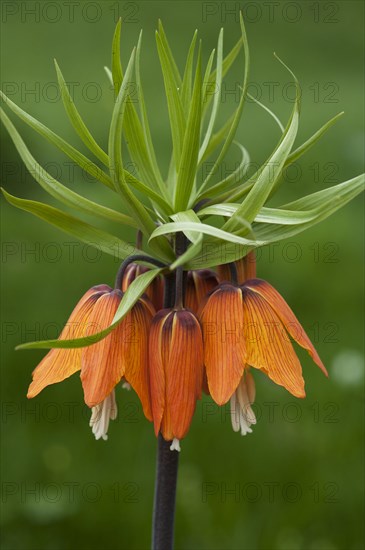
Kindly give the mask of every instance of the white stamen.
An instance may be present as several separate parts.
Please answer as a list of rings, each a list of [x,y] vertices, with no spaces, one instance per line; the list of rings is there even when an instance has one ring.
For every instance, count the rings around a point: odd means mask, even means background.
[[[231,412],[231,419],[232,427],[235,432],[238,432],[240,429],[239,410],[239,406],[238,401],[236,397],[236,391],[232,396],[230,400]]]
[[[171,451],[175,451],[180,452],[181,450],[180,444],[180,440],[176,438],[174,438],[171,444],[170,449]]]
[[[249,399],[255,396],[255,387],[253,378],[251,374],[247,373],[241,381],[235,392],[232,396],[230,401],[231,407],[231,418],[233,430],[236,432],[241,431],[241,435],[247,435],[248,433],[252,433],[251,425],[256,424],[256,418],[254,412],[251,407],[253,400]]]
[[[89,425],[91,428],[96,440],[102,439],[107,441],[108,437],[107,433],[109,426],[110,420],[116,419],[117,415],[117,406],[115,398],[115,394],[114,389],[101,403],[92,408],[92,413]]]

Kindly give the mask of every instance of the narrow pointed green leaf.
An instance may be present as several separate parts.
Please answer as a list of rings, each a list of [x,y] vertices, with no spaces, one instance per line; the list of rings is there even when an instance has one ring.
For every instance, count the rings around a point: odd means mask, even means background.
[[[247,96],[250,99],[269,114],[272,117],[279,127],[281,132],[284,133],[285,129],[281,122],[277,116],[277,115],[261,102],[255,98],[255,97],[248,93]]]
[[[283,169],[295,162],[313,146],[314,146],[317,142],[326,132],[344,113],[342,111],[325,124],[310,138],[304,143],[292,152],[290,153],[285,162]],[[221,197],[221,200],[227,199],[231,202],[235,202],[243,198],[253,186],[261,170],[261,167],[257,172],[250,177],[244,184],[232,194],[227,193]],[[272,194],[277,188],[280,180],[278,179],[271,193]]]
[[[128,288],[124,294],[110,326],[102,331],[82,338],[65,340],[49,340],[25,343],[16,347],[16,350],[33,349],[46,349],[59,348],[66,349],[84,347],[92,345],[98,342],[107,336],[123,319],[132,308],[153,280],[162,272],[161,268],[152,269],[136,278]]]
[[[227,137],[215,163],[212,169],[203,183],[203,188],[207,185],[218,169],[228,150],[235,136],[238,124],[241,118],[246,98],[250,65],[250,58],[247,37],[241,12],[240,14],[240,21],[242,40],[244,46],[245,58],[245,65],[242,89],[242,91],[239,104],[234,114],[232,124],[229,129]]]
[[[142,182],[135,177],[135,176],[124,170],[125,179],[126,183],[128,183],[137,190],[141,192],[144,196],[149,197],[151,201],[159,206],[162,212],[169,216],[172,212],[172,206],[167,202],[165,200],[162,196]]]
[[[163,27],[161,20],[158,20],[158,31],[161,41],[163,47],[166,53],[169,65],[170,65],[174,81],[177,88],[180,89],[182,85],[182,81],[180,73],[174,58]]]
[[[109,68],[110,67],[104,66],[104,70],[111,86],[114,86],[112,72]]]
[[[151,136],[149,129],[139,71],[139,57],[141,45],[141,39],[142,35],[140,34],[135,56],[136,72],[136,88],[131,86],[131,92],[126,103],[125,108],[123,130],[126,142],[132,161],[136,166],[141,178],[153,189],[158,192],[168,201],[168,196],[161,177],[154,154]],[[123,80],[123,73],[120,55],[120,44],[121,20],[119,20],[116,27],[112,45],[112,72],[115,94],[117,99]],[[141,123],[134,104],[136,98],[140,105],[142,116],[142,123]]]
[[[173,70],[167,53],[165,49],[160,35],[156,32],[156,40],[158,53],[162,70],[164,83],[169,115],[173,147],[173,153],[175,164],[175,171],[179,170],[180,163],[185,133],[186,123],[184,111],[179,92],[174,76]]]
[[[247,150],[238,142],[234,141],[233,143],[237,145],[240,149],[242,154],[242,158],[240,163],[236,169],[225,178],[210,187],[202,192],[202,188],[200,188],[197,198],[197,201],[207,197],[213,197],[219,195],[221,192],[226,191],[233,185],[238,186],[246,174],[249,167],[250,161],[250,157]]]
[[[213,49],[209,57],[204,74],[202,86],[202,99],[203,113],[205,113],[208,107],[207,102],[207,95],[209,90],[211,98],[211,87],[213,83],[214,85],[215,77],[211,83],[210,79],[211,71],[214,59],[215,49]]]
[[[203,156],[198,163],[200,167],[206,160],[217,148],[228,135],[230,129],[235,119],[236,110],[226,121],[220,129],[212,136],[205,152]],[[199,190],[202,191],[202,185]],[[207,185],[205,183],[204,187]]]
[[[335,186],[284,205],[279,209],[263,208],[255,220],[253,227],[256,238],[265,244],[276,242],[292,237],[312,227],[329,216],[349,202],[363,191],[365,179],[364,174]],[[210,267],[217,264],[224,255],[225,251],[222,245],[205,246],[209,253],[209,257],[196,257],[189,267],[194,268]],[[239,258],[243,250],[229,251],[231,261]]]
[[[133,227],[137,227],[135,220],[130,217],[98,204],[88,199],[69,189],[48,173],[33,157],[14,126],[3,110],[0,109],[1,119],[9,134],[26,167],[33,177],[41,186],[46,191],[52,196],[69,206],[83,212],[106,219],[129,225]]]
[[[184,233],[191,243],[188,247],[185,253],[178,257],[174,263],[170,265],[170,270],[173,270],[180,266],[182,266],[188,262],[200,253],[202,247],[203,239],[203,235],[204,234],[186,230]],[[187,210],[189,211],[180,212],[171,216],[174,222],[182,222],[186,221],[194,222],[200,224],[201,222],[199,218],[196,213],[192,210]]]
[[[365,186],[365,176],[364,174],[328,189],[313,194],[283,206],[288,209],[305,208],[315,212],[316,216],[309,222],[294,226],[286,225],[275,225],[261,224],[255,225],[255,230],[262,240],[264,240],[267,244],[288,238],[298,234],[312,227],[329,216],[349,202],[363,191]]]
[[[10,194],[3,189],[1,190],[9,203],[18,208],[32,214],[63,231],[89,245],[97,248],[104,252],[117,258],[124,259],[135,252],[135,248],[122,240],[79,219],[51,206],[36,201],[21,199]]]
[[[316,212],[312,210],[303,210],[293,211],[289,209],[279,208],[271,208],[263,207],[257,215],[254,221],[256,223],[264,223],[278,225],[280,224],[285,225],[299,225],[308,222],[316,218]]]
[[[310,138],[290,154],[287,159],[284,165],[284,169],[291,164],[295,162],[303,155],[312,147],[316,144],[316,143],[324,134],[345,112],[341,112],[334,117],[330,120],[324,125]],[[281,178],[278,178],[270,194],[273,195],[278,188],[282,182]]]
[[[245,256],[249,251],[254,249],[254,246],[227,243],[228,242],[217,242],[216,239],[210,239],[206,238],[204,240],[201,254],[192,259],[185,268],[194,270],[197,269],[203,269],[210,268],[235,261]]]
[[[115,98],[118,96],[123,79],[123,75],[120,54],[120,47],[121,25],[122,21],[120,17],[116,25],[116,26],[113,38],[112,45],[112,56],[111,61],[112,71],[112,78],[114,89]]]
[[[311,210],[306,211],[298,210],[293,211],[293,210],[281,208],[273,208],[263,207],[257,215],[254,221],[258,223],[293,225],[304,223],[310,221],[316,217],[317,213]],[[220,216],[231,217],[237,210],[240,206],[239,202],[235,204],[231,203],[225,203],[221,204],[216,204],[205,208],[198,212],[198,216],[200,217],[216,215]]]
[[[136,84],[139,102],[143,130],[146,146],[152,169],[154,173],[158,186],[166,198],[166,191],[157,161],[152,139],[148,118],[144,96],[140,72],[140,58],[142,39],[142,32],[141,30],[136,51],[136,58],[135,62],[136,66]]]
[[[197,36],[197,30],[195,30],[188,54],[184,72],[180,96],[185,112],[188,113],[191,99],[191,94],[193,67],[194,55]]]
[[[344,112],[340,112],[331,119],[326,123],[305,142],[299,147],[292,152],[287,158],[286,165],[288,165],[296,161],[312,147],[318,142],[318,141],[330,128],[333,125],[343,116]]]
[[[223,78],[229,70],[236,59],[242,47],[242,36],[238,41],[232,49],[223,60],[222,67],[222,72]],[[204,79],[207,83],[203,97],[204,113],[209,107],[210,103],[212,99],[212,94],[210,93],[211,85],[215,83],[217,74],[216,68],[211,74],[209,72],[207,78]]]
[[[12,111],[22,120],[59,149],[75,162],[84,170],[96,179],[100,181],[108,187],[114,189],[113,183],[109,175],[108,175],[100,168],[89,159],[81,153],[59,136],[43,124],[24,111],[13,102],[4,94],[0,90],[0,96]]]
[[[135,108],[129,99],[126,107],[125,120],[123,128],[125,139],[132,161],[135,165],[142,179],[149,184],[151,188],[165,196],[166,192],[160,180],[157,179],[146,142],[142,125]]]
[[[200,133],[201,115],[201,49],[199,46],[199,51],[195,76],[193,93],[187,122],[179,171],[178,172],[175,193],[175,210],[181,211],[187,208],[195,181],[198,158]]]
[[[206,224],[187,221],[180,222],[167,223],[158,227],[152,234],[150,238],[150,241],[159,236],[180,232],[184,232],[188,231],[202,233],[224,241],[254,247],[260,246],[264,243],[254,240],[246,239],[237,235],[222,230]]]
[[[64,106],[70,121],[76,132],[87,147],[104,165],[108,166],[108,156],[97,143],[86,126],[72,99],[61,71],[56,60],[54,60],[58,81]]]
[[[203,158],[211,138],[216,120],[220,103],[220,95],[222,84],[222,76],[223,70],[222,66],[223,60],[223,27],[220,31],[218,40],[217,49],[217,59],[216,78],[215,83],[216,89],[213,101],[213,104],[211,114],[206,132],[201,146],[199,152],[199,161]]]
[[[114,182],[116,188],[127,203],[130,209],[137,218],[145,234],[149,235],[152,231],[154,226],[154,222],[149,216],[142,205],[129,189],[126,182],[123,166],[122,153],[122,132],[126,103],[128,101],[129,85],[133,69],[135,54],[135,50],[133,50],[128,65],[118,96],[115,103],[110,129],[109,138],[109,148],[110,169]]]
[[[139,227],[144,234],[149,237],[155,228],[155,223],[143,205],[132,192],[127,184],[125,172],[123,168],[122,151],[122,134],[126,104],[128,100],[129,89],[129,85],[133,70],[135,55],[135,50],[133,50],[128,64],[118,96],[115,103],[110,127],[108,147],[110,163],[110,170],[117,190],[125,201],[129,209],[138,222]],[[171,260],[174,256],[170,246],[164,238],[163,240],[159,240],[154,243],[155,250],[161,258]]]
[[[282,208],[293,210],[312,210],[316,209],[320,216],[322,211],[332,211],[333,207],[336,211],[341,206],[353,198],[358,194],[364,190],[364,185],[365,177],[363,173],[361,175],[334,186],[306,196],[286,204]]]
[[[285,131],[272,155],[261,170],[257,180],[247,195],[240,207],[232,217],[226,223],[223,228],[227,231],[237,229],[242,218],[250,222],[253,221],[268,198],[274,185],[280,174],[293,145],[298,130],[300,103],[300,91],[299,84],[294,74],[279,60],[287,69],[292,75],[295,81],[296,89],[296,98],[291,116],[288,123]]]

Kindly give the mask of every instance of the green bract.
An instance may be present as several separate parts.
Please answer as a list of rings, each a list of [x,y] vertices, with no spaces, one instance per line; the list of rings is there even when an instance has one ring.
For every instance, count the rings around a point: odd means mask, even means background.
[[[250,178],[246,177],[250,159],[248,150],[234,138],[245,103],[249,81],[249,51],[243,21],[241,16],[241,39],[224,58],[223,29],[219,33],[217,48],[210,55],[206,67],[202,67],[201,48],[195,31],[188,53],[182,77],[177,66],[161,22],[156,33],[157,49],[163,77],[170,124],[172,151],[167,178],[162,177],[151,136],[140,72],[142,32],[124,71],[121,64],[120,47],[121,20],[117,24],[112,43],[111,71],[105,67],[114,89],[115,103],[109,131],[108,150],[104,152],[88,129],[71,97],[59,66],[55,63],[63,104],[74,129],[96,161],[88,158],[43,124],[25,112],[1,92],[1,98],[11,111],[91,175],[117,194],[129,212],[125,213],[98,204],[69,189],[46,172],[36,161],[5,112],[1,109],[1,119],[27,168],[45,191],[78,213],[105,219],[139,230],[143,235],[143,254],[166,263],[165,270],[206,268],[239,259],[255,248],[290,237],[311,227],[347,203],[364,189],[364,175],[276,208],[264,206],[281,184],[283,170],[309,150],[343,113],[338,114],[299,147],[294,148],[300,117],[300,89],[295,75],[279,60],[294,80],[297,92],[292,111],[285,128],[270,109],[255,101],[274,118],[282,135],[266,162]],[[98,247],[104,252],[124,260],[136,250],[124,241],[76,217],[48,205],[15,197],[3,190],[6,200],[13,205],[33,214],[85,242]],[[77,347],[89,345],[105,337],[127,313],[152,281],[164,269],[152,269],[136,279],[125,293],[111,326],[93,337],[30,343],[18,347],[24,348]],[[211,91],[220,89],[223,79],[242,50],[244,54],[240,100],[236,109],[221,128],[217,128],[217,117],[220,106],[220,95]],[[231,147],[240,152],[241,162],[236,170],[220,181],[211,183]],[[189,243],[187,250],[180,257],[174,253],[174,237],[179,232],[184,233]],[[122,152],[123,142],[127,146],[130,157],[138,171],[138,178],[126,170]],[[204,162],[214,154],[213,168],[202,182],[198,184],[198,175]],[[137,93],[137,102],[133,103],[130,98],[132,84]],[[229,254],[224,253],[229,244]]]

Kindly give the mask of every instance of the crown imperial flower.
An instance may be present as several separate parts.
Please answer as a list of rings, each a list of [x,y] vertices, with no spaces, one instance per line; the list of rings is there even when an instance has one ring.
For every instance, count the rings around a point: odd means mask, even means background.
[[[5,107],[116,195],[121,208],[109,208],[71,190],[40,166],[4,110],[0,109],[1,119],[20,156],[38,184],[55,199],[76,211],[75,215],[44,203],[14,197],[3,189],[3,194],[9,203],[38,217],[121,261],[114,289],[105,284],[93,287],[79,301],[58,339],[24,344],[23,348],[51,348],[34,372],[27,396],[34,397],[47,386],[80,371],[85,402],[92,409],[91,426],[96,437],[105,439],[109,423],[116,415],[115,387],[119,384],[134,390],[141,401],[145,417],[154,423],[154,430],[172,443],[170,448],[177,450],[191,423],[196,403],[204,389],[219,406],[231,402],[233,429],[249,434],[255,421],[251,405],[254,395],[253,371],[259,370],[297,397],[305,397],[302,369],[292,344],[292,340],[305,349],[325,374],[326,370],[303,328],[280,294],[268,283],[256,277],[255,251],[261,247],[296,235],[324,219],[358,195],[365,188],[363,175],[285,204],[267,207],[282,183],[284,170],[303,156],[342,115],[338,114],[299,146],[294,146],[298,132],[301,106],[301,89],[293,72],[276,56],[278,61],[293,81],[296,93],[286,125],[257,100],[252,100],[274,119],[280,134],[266,162],[252,174],[247,175],[250,164],[249,151],[234,137],[248,96],[250,55],[243,19],[240,15],[240,38],[231,51],[224,55],[224,30],[220,30],[217,46],[203,68],[201,45],[197,48],[197,32],[193,37],[182,76],[161,23],[156,34],[157,50],[161,67],[169,118],[171,139],[171,157],[167,174],[162,173],[150,128],[141,74],[142,34],[124,70],[120,53],[121,22],[117,22],[112,45],[111,70],[105,70],[114,90],[115,101],[109,129],[107,150],[103,149],[89,130],[72,99],[59,65],[55,64],[62,100],[71,123],[88,150],[86,156],[0,92]],[[219,126],[220,95],[208,91],[221,88],[226,74],[244,51],[240,99],[223,126]],[[95,226],[97,218],[136,231],[136,248],[118,236]],[[229,151],[239,155],[238,169],[224,178],[222,168]],[[125,162],[126,151],[136,169],[132,175]],[[213,157],[212,169],[207,174],[203,163]],[[82,215],[93,216],[95,223],[85,223]],[[136,93],[137,101],[130,101],[130,93]]]
[[[209,296],[200,316],[203,329],[205,362],[209,391],[213,399],[220,405],[226,404],[236,390],[246,368],[250,366],[260,370],[276,383],[283,386],[296,397],[305,397],[304,384],[301,366],[290,340],[289,335],[302,347],[307,350],[314,361],[327,376],[327,372],[315,349],[301,325],[281,295],[268,283],[260,279],[250,279],[239,287],[231,283],[222,283]]]
[[[186,436],[203,389],[220,407],[230,402],[232,429],[246,436],[256,422],[253,406],[255,395],[254,372],[258,370],[299,399],[305,396],[302,368],[291,340],[306,350],[325,375],[327,371],[304,330],[284,299],[269,283],[256,277],[255,251],[261,247],[284,240],[314,226],[356,197],[364,188],[364,174],[285,204],[271,205],[287,168],[302,157],[344,113],[339,113],[299,145],[295,145],[301,112],[301,88],[293,72],[275,56],[294,84],[295,95],[286,124],[248,93],[250,56],[243,18],[240,14],[240,38],[231,51],[224,55],[224,30],[220,29],[217,45],[203,67],[201,41],[198,45],[195,31],[182,75],[160,21],[155,36],[164,85],[171,134],[171,155],[166,175],[161,169],[150,127],[141,74],[142,32],[125,68],[120,55],[121,20],[117,24],[112,43],[111,70],[106,67],[115,97],[105,150],[101,147],[79,114],[57,61],[55,66],[63,104],[77,135],[88,149],[86,155],[27,113],[0,91],[4,106],[115,195],[114,209],[74,192],[40,166],[5,111],[0,109],[1,120],[33,179],[55,199],[75,212],[71,213],[42,202],[18,198],[3,190],[4,197],[10,204],[33,215],[122,262],[113,289],[107,285],[94,286],[80,299],[58,339],[24,344],[18,347],[31,349],[44,348],[51,349],[34,371],[27,397],[33,398],[49,384],[54,384],[80,371],[85,402],[91,409],[90,427],[96,439],[106,439],[110,421],[117,417],[116,385],[135,390],[158,439],[158,460],[154,523],[154,549],[172,548],[174,498],[180,440]],[[279,135],[265,163],[248,175],[251,166],[249,152],[235,135],[248,97],[274,119]],[[220,94],[224,78],[243,50],[244,59],[239,101],[223,124],[219,126]],[[235,154],[239,164],[232,173],[222,176],[227,155]],[[97,226],[98,219],[117,225],[116,236]],[[135,232],[136,247],[124,240],[126,227]],[[128,171],[127,154],[136,170]],[[213,159],[209,173],[205,170],[208,159]]]
[[[32,373],[33,380],[29,388],[27,396],[29,398],[35,397],[38,394],[47,386],[62,381],[81,369],[81,360],[82,348],[60,349],[51,349]],[[103,295],[112,290],[108,285],[97,285],[88,290],[83,296],[75,307],[59,337],[60,340],[84,337],[89,325],[89,318],[96,303]]]
[[[98,285],[87,291],[76,306],[60,336],[60,340],[70,336],[70,329],[73,337],[90,337],[91,345],[82,348],[68,349],[52,349],[33,372],[33,379],[28,392],[28,398],[33,397],[48,385],[61,381],[80,370],[85,402],[92,410],[91,425],[96,438],[105,438],[110,419],[115,419],[117,412],[114,389],[122,379],[132,387],[140,398],[145,416],[148,420],[152,420],[148,372],[148,338],[150,325],[155,311],[147,296],[140,298],[114,330],[102,340],[92,345],[92,334],[105,329],[111,324],[123,296],[120,290],[114,290],[107,285]]]
[[[152,322],[150,334],[150,376],[152,409],[156,436],[160,430],[166,440],[181,439],[185,436],[190,426],[194,412],[197,399],[201,397],[203,377],[203,345],[202,334],[199,322],[193,313],[187,309],[175,310],[164,309],[157,313]]]

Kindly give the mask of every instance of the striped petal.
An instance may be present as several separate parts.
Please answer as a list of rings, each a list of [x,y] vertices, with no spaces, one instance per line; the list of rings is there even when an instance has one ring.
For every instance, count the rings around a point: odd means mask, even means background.
[[[286,331],[278,316],[261,296],[245,286],[243,290],[243,307],[244,327],[247,349],[247,363],[251,366],[262,370],[276,383],[283,386],[296,397],[305,398],[304,383],[302,375],[302,369]]]
[[[275,312],[280,319],[291,336],[302,348],[306,349],[313,360],[320,368],[327,377],[328,375],[327,371],[314,347],[305,331],[293,312],[283,298],[270,284],[263,280],[259,279],[254,279],[247,282],[245,285],[253,291],[261,296],[270,306]]]
[[[201,396],[201,391],[203,379],[203,339],[199,322],[191,312],[186,310],[175,311],[171,330],[169,359],[165,366],[166,380],[166,407],[168,411],[168,423],[162,422],[162,433],[165,439],[169,440],[174,438],[181,439],[187,434],[194,414],[197,399]]]
[[[67,378],[76,372],[81,369],[81,358],[82,348],[66,349],[59,349],[55,348],[50,350],[33,372],[33,380],[29,388],[27,398],[33,398],[48,385],[60,382]],[[100,297],[111,290],[108,285],[98,285],[88,290],[75,307],[59,337],[60,340],[66,339],[79,338],[85,336],[89,318],[93,308]]]
[[[148,420],[152,420],[148,366],[148,338],[153,314],[145,302],[140,300],[135,305],[122,323],[123,340],[125,341],[123,360],[125,367],[125,379],[132,387],[136,392],[142,404],[143,410],[145,415]]]
[[[244,257],[234,262],[237,272],[237,280],[238,284],[243,284],[247,280],[256,277],[256,261],[255,252],[251,251]],[[225,281],[232,281],[231,271],[229,265],[230,264],[224,264],[217,267],[218,278],[221,283]]]
[[[166,390],[165,373],[165,364],[169,356],[169,337],[170,331],[168,328],[164,329],[164,324],[171,325],[172,321],[172,311],[165,309],[158,312],[153,319],[150,330],[149,341],[150,386],[151,392],[151,400],[153,421],[156,436],[160,430],[162,419],[164,413],[166,400],[165,399]]]
[[[145,292],[148,297],[151,301],[156,311],[158,311],[163,308],[164,288],[164,280],[162,276],[157,276],[147,288]],[[127,267],[124,273],[121,288],[122,291],[125,292],[132,282],[140,275],[149,271],[148,267],[139,265],[135,263],[130,263]]]
[[[198,312],[199,306],[196,290],[195,283],[193,276],[193,272],[189,271],[187,275],[185,294],[184,299],[184,306],[194,312]]]
[[[229,264],[224,264],[217,266],[217,272],[218,278],[220,283],[229,282],[231,281],[231,273],[230,269]]]
[[[237,387],[244,371],[246,356],[245,344],[242,331],[242,293],[240,289],[230,284],[224,284],[211,294],[201,313],[200,319],[202,324],[204,341],[204,359],[207,375],[209,390],[212,397],[217,404],[222,405],[228,401]]]
[[[184,299],[184,306],[197,314],[208,294],[208,293],[218,286],[218,278],[214,271],[207,269],[189,271],[187,277],[186,291]]]
[[[160,311],[163,307],[164,295],[164,278],[158,275],[147,288],[146,291],[147,296],[149,297],[156,311]]]
[[[216,274],[211,270],[207,269],[197,270],[192,272],[192,276],[194,280],[197,298],[198,303],[200,304],[208,293],[218,286],[218,279]]]
[[[125,367],[124,356],[125,349],[128,344],[129,335],[126,334],[125,323],[126,317],[107,337],[93,345],[83,348],[81,359],[81,378],[84,391],[85,403],[90,407],[94,407],[103,401],[111,392],[123,376]],[[91,328],[90,335],[105,329],[111,324],[122,297],[122,292],[118,289],[103,295],[97,302],[94,307],[89,319],[89,323]]]
[[[173,311],[169,310],[162,310],[153,318],[150,334],[150,375],[152,410],[156,436],[161,429],[163,437],[167,440],[180,439],[184,437],[188,431],[195,410],[196,400],[200,397],[203,380],[203,345],[201,329],[198,321],[194,315],[188,310]]]
[[[243,272],[244,270],[244,275],[242,279],[240,280],[239,278],[239,282],[243,282],[246,280],[252,279],[256,277],[256,254],[254,250],[251,250],[243,259],[244,265]]]

